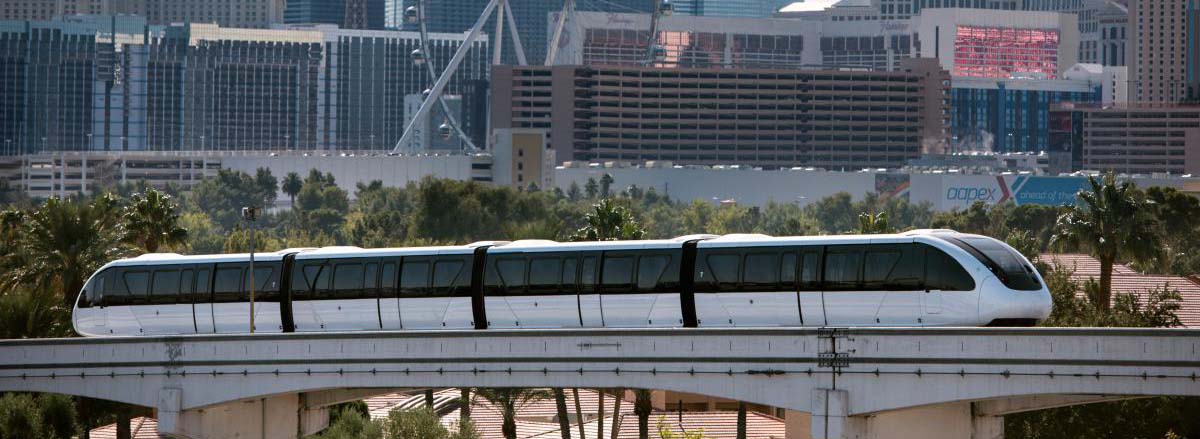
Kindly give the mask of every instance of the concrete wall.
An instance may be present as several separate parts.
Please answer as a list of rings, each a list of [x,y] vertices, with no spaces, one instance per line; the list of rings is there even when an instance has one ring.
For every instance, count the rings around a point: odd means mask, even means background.
[[[555,171],[555,185],[566,192],[573,182],[582,189],[589,178],[599,180],[606,172],[614,178],[614,191],[621,191],[632,185],[645,189],[652,187],[659,193],[681,201],[701,200],[712,202],[731,200],[745,206],[764,206],[770,202],[806,205],[840,192],[846,192],[858,200],[868,193],[904,197],[915,203],[928,202],[937,211],[967,208],[977,200],[990,205],[1010,201],[1019,204],[1037,204],[1058,205],[1074,202],[1076,192],[1087,185],[1086,177],[991,175],[916,174],[878,172],[831,172],[819,171],[658,168],[560,168]],[[1133,180],[1140,186],[1168,186],[1194,193],[1200,191],[1200,178],[1156,178],[1140,177]]]

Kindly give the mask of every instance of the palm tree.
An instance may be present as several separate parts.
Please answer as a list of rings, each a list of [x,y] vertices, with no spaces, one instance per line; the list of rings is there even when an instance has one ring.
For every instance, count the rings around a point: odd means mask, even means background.
[[[566,401],[565,394],[562,388],[554,388],[553,390],[556,406],[559,425],[561,433],[562,439],[571,439],[570,426]]]
[[[639,439],[648,439],[649,432],[648,421],[653,409],[650,390],[638,389],[635,392],[636,399],[635,400],[634,411],[638,418],[638,423]]]
[[[577,423],[579,431],[580,439],[586,439],[583,415],[582,413],[579,392],[577,388],[573,388],[574,405],[577,418]]]
[[[509,388],[481,388],[476,393],[500,408],[503,416],[502,433],[506,439],[516,439],[516,429],[515,418],[517,410],[529,403],[548,398],[552,395],[548,391],[541,389]]]
[[[1112,288],[1112,273],[1115,262],[1126,260],[1150,262],[1158,259],[1161,251],[1160,238],[1151,203],[1131,181],[1117,183],[1113,174],[1108,172],[1101,180],[1091,177],[1087,180],[1091,188],[1078,192],[1076,205],[1068,206],[1063,214],[1059,216],[1052,242],[1060,246],[1068,246],[1083,249],[1099,260],[1101,266],[1100,287],[1094,304],[1101,309],[1107,309],[1111,306]]]
[[[303,186],[303,181],[296,172],[289,172],[285,177],[282,183],[282,191],[289,196],[293,209],[295,206],[295,199]]]
[[[623,396],[625,392],[623,388],[620,388],[615,391],[614,398],[613,419],[611,429],[611,439],[617,439],[620,428],[620,410],[623,399]]]
[[[614,204],[611,199],[602,199],[593,206],[593,211],[586,216],[586,225],[578,230],[570,239],[576,241],[639,240],[644,236],[645,232],[633,217],[632,211],[624,207]]]
[[[745,401],[739,401],[738,404],[737,420],[736,439],[746,439],[747,435],[747,409]]]
[[[606,173],[601,178],[599,182],[600,186],[600,193],[602,198],[608,198],[611,194],[611,185],[613,184],[614,180],[610,174]]]
[[[124,209],[123,218],[125,222],[123,241],[127,243],[138,247],[147,253],[155,253],[162,247],[180,246],[186,243],[187,231],[179,226],[178,206],[173,202],[171,196],[163,192],[150,188],[143,193],[133,195],[131,204]]]
[[[605,413],[604,406],[605,394],[604,389],[596,389],[598,396],[597,430],[597,439],[604,439],[604,421]]]
[[[67,201],[54,197],[46,200],[40,208],[28,215],[21,236],[16,244],[17,250],[8,256],[14,269],[0,277],[0,286],[9,291],[18,286],[39,292],[53,292],[69,310],[87,278],[104,264],[125,254],[126,250],[120,243],[121,227],[119,209],[112,195],[104,194],[87,203]]]
[[[879,234],[892,233],[895,231],[889,224],[887,212],[880,212],[876,214],[863,213],[858,216],[860,234]]]
[[[460,424],[464,424],[470,422],[471,414],[471,402],[470,389],[465,387],[460,389]]]

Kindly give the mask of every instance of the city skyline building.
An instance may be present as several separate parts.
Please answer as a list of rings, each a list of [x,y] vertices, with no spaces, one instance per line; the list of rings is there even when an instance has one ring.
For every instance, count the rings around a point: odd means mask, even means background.
[[[45,22],[0,21],[0,136],[8,153],[60,151],[267,150],[390,150],[404,131],[405,95],[420,94],[430,83],[427,70],[412,63],[411,52],[420,45],[417,33],[338,29],[331,25],[294,26],[286,29],[231,29],[205,23],[160,27],[147,26],[140,17],[97,16]],[[463,127],[482,145],[486,120],[477,116],[486,112],[486,82],[489,70],[487,37],[476,41],[445,94],[465,96]],[[463,41],[463,35],[432,34],[427,57],[439,70]]]
[[[1016,76],[1040,79],[1055,79],[1077,62],[1080,37],[1076,15],[1056,12],[994,11],[967,9],[927,9],[911,22],[918,41],[914,57],[937,58],[944,68],[956,76],[1005,79]]]
[[[359,29],[382,30],[385,26],[385,0],[287,0],[287,5],[283,16],[285,24],[332,24],[344,29]]]
[[[1102,98],[1102,83],[1083,80],[994,79],[990,78],[953,77],[952,81],[951,98],[951,151],[979,151],[1000,153],[1017,152],[1046,152],[1049,148],[1049,111],[1052,105],[1065,102],[1078,103],[1100,103]]]
[[[1130,37],[1127,48],[1127,60],[1130,67],[1130,102],[1170,104],[1200,97],[1200,66],[1198,62],[1200,37],[1196,28],[1200,19],[1196,0],[1130,0]]]
[[[56,0],[52,1],[10,1],[0,2],[0,20],[22,20],[45,21],[61,17],[69,17],[77,15],[134,15],[144,17],[148,25],[169,25],[175,23],[214,23],[224,27],[251,28],[267,28],[283,22],[285,5],[285,0],[233,0],[219,1],[171,0]]]
[[[542,64],[547,52],[547,45],[554,24],[563,5],[563,0],[523,0],[508,2],[521,36],[521,41],[529,64]],[[431,32],[460,33],[469,30],[479,18],[489,0],[425,0],[424,4],[427,29]],[[649,0],[579,0],[575,4],[576,11],[625,12],[639,12],[644,14],[651,10],[653,3]],[[411,30],[404,21],[403,13],[407,7],[415,5],[415,0],[386,0],[384,16],[386,28]],[[504,35],[504,63],[516,64],[515,49],[510,35]],[[494,17],[486,23],[483,32],[494,36],[495,22]]]
[[[1200,106],[1161,105],[1157,106],[1101,105],[1064,105],[1053,108],[1051,133],[1055,150],[1070,152],[1077,162],[1077,168],[1096,171],[1108,171],[1124,174],[1166,174],[1179,175],[1200,173]]]
[[[493,72],[492,129],[537,128],[549,130],[550,145],[559,161],[586,160],[668,161],[679,164],[729,165],[738,164],[776,168],[800,166],[840,169],[898,167],[925,151],[944,151],[949,124],[950,76],[932,60],[906,60],[904,69],[893,72],[775,69],[663,69],[610,66],[496,66]]]
[[[675,12],[682,15],[728,17],[745,17],[764,18],[771,17],[781,9],[790,4],[792,0],[677,0],[672,3]]]
[[[664,48],[660,58],[652,64],[657,68],[723,68],[728,69],[751,68],[798,69],[806,65],[820,64],[819,58],[810,54],[810,59],[805,59],[806,35],[814,35],[814,30],[797,25],[797,20],[726,17],[698,17],[674,15],[660,18],[658,25],[658,45]],[[649,18],[646,14],[579,12],[567,19],[555,65],[647,66],[649,52]]]

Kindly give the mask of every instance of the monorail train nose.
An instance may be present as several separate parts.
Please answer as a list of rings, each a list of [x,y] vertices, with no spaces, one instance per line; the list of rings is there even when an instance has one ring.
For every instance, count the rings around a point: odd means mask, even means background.
[[[989,276],[980,288],[979,303],[980,322],[989,322],[989,326],[1030,326],[1048,318],[1052,310],[1052,299],[1048,289],[1044,286],[1038,290],[1014,290],[1007,287],[998,279],[994,276]]]

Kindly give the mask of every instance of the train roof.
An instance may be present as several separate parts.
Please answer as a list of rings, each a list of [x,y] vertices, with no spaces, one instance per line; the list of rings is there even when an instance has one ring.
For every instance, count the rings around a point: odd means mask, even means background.
[[[906,243],[922,236],[973,236],[945,229],[923,229],[894,234],[798,236],[778,237],[760,234],[687,235],[669,239],[615,241],[562,242],[548,240],[482,241],[465,245],[385,248],[366,249],[353,246],[336,246],[317,248],[293,248],[271,252],[255,252],[256,260],[267,262],[282,260],[284,256],[295,253],[298,260],[383,256],[458,255],[472,254],[478,247],[487,246],[492,254],[535,252],[627,250],[646,249],[675,249],[690,241],[696,241],[698,247],[708,248],[833,244]],[[249,253],[202,255],[182,255],[174,253],[153,253],[111,262],[108,266],[155,265],[201,263],[239,262],[249,260]]]

